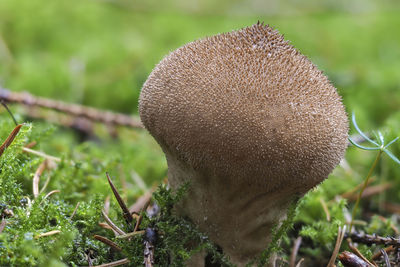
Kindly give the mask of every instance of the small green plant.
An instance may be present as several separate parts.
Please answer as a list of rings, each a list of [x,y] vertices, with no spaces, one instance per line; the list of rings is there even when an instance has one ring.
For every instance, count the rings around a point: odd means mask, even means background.
[[[385,153],[393,160],[400,165],[400,160],[388,150],[389,146],[399,139],[399,137],[392,140],[386,144],[383,135],[380,131],[374,132],[375,138],[376,138],[376,142],[369,138],[358,126],[356,120],[354,112],[352,115],[352,122],[356,130],[360,135],[362,137],[371,144],[374,146],[368,147],[361,145],[356,142],[349,136],[349,141],[355,146],[361,149],[365,150],[369,150],[378,151],[375,159],[365,179],[362,187],[358,195],[355,205],[353,209],[351,221],[349,231],[351,233],[352,228],[354,221],[355,215],[360,202],[361,197],[364,191],[368,184],[370,178],[378,163],[380,159],[382,154]]]

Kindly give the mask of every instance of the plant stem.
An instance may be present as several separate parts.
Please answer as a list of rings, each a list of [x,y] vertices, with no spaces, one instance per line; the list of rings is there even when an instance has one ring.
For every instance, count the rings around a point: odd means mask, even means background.
[[[382,153],[383,153],[383,150],[379,150],[379,152],[378,152],[374,162],[373,163],[368,173],[366,179],[365,177],[364,183],[359,193],[353,210],[352,215],[351,221],[349,229],[349,233],[351,233],[352,227],[353,225],[356,212],[356,211],[358,207],[363,193],[368,184],[368,182],[374,170],[378,163]]]

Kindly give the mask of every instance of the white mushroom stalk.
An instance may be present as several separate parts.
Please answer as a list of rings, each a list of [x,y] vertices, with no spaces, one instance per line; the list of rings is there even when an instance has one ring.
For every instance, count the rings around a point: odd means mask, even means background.
[[[190,43],[172,52],[157,65],[144,85],[140,97],[140,116],[145,127],[161,146],[167,158],[169,183],[174,190],[189,180],[190,189],[179,208],[180,214],[189,218],[217,244],[230,258],[233,263],[242,266],[261,253],[271,240],[271,228],[285,217],[288,206],[295,196],[301,196],[325,179],[342,158],[347,145],[348,121],[340,96],[324,74],[271,27],[259,23],[240,30],[214,36]]]

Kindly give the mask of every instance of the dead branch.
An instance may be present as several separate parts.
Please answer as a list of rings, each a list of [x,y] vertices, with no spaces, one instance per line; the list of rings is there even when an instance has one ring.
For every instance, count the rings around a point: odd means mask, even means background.
[[[27,92],[14,92],[1,88],[0,89],[0,99],[8,102],[21,104],[29,106],[36,106],[50,109],[69,114],[78,117],[83,117],[88,119],[92,121],[103,123],[107,125],[117,125],[129,127],[134,128],[143,128],[142,124],[139,120],[132,117],[124,114],[101,110],[76,104],[68,103],[51,99],[40,97],[34,96]]]
[[[346,238],[350,237],[352,241],[357,243],[361,243],[367,245],[372,245],[372,244],[389,246],[391,245],[395,247],[400,247],[400,240],[399,238],[389,237],[383,237],[376,235],[371,235],[353,232],[355,233],[347,234],[346,233]]]
[[[20,124],[16,126],[7,138],[0,147],[0,157],[8,146],[9,147],[19,132],[22,126],[22,124]]]
[[[295,240],[292,251],[290,258],[290,262],[289,266],[291,267],[295,267],[296,261],[296,257],[302,241],[302,237],[300,236]]]

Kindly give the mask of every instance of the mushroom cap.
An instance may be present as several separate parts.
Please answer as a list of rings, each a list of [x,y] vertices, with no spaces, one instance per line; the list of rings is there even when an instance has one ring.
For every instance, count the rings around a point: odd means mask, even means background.
[[[347,146],[348,124],[347,116],[340,97],[325,75],[312,63],[292,46],[274,28],[258,23],[252,26],[236,31],[225,33],[188,43],[169,54],[156,66],[142,88],[139,107],[141,119],[144,125],[161,146],[167,156],[182,163],[205,176],[218,177],[224,182],[232,184],[246,184],[264,187],[267,192],[281,187],[292,188],[297,192],[304,193],[327,177],[343,156]]]

